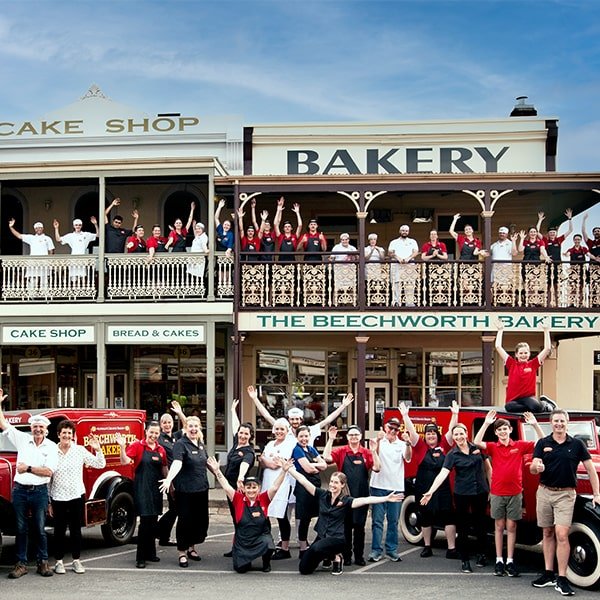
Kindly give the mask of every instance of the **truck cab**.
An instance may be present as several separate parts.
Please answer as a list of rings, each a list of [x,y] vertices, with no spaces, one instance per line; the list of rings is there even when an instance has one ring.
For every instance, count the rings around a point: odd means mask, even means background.
[[[92,469],[84,466],[83,477],[86,493],[84,517],[85,526],[101,525],[104,539],[111,544],[127,544],[133,536],[136,519],[133,497],[133,469],[131,465],[122,466],[120,462],[120,450],[115,438],[116,432],[124,435],[128,442],[143,438],[144,426],[146,416],[145,411],[128,409],[118,410],[57,408],[50,409],[4,412],[9,423],[20,430],[30,433],[29,418],[35,414],[42,414],[49,419],[48,438],[58,443],[57,425],[66,418],[76,424],[76,443],[89,448],[89,436],[94,433],[98,438],[107,463],[104,469]],[[0,550],[2,535],[15,535],[15,516],[11,501],[13,482],[16,466],[17,451],[5,435],[0,435]]]

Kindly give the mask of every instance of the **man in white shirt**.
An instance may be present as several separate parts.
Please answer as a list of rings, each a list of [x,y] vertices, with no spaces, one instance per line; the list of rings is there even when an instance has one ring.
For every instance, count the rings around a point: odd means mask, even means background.
[[[58,463],[57,445],[46,438],[49,421],[44,415],[33,415],[29,419],[32,435],[18,430],[7,421],[1,409],[1,405],[6,397],[0,389],[0,429],[17,450],[17,464],[12,495],[12,502],[15,513],[17,530],[16,537],[16,549],[17,563],[8,576],[14,580],[28,573],[27,563],[28,526],[29,514],[37,542],[37,573],[48,578],[53,574],[48,565],[47,537],[45,531],[45,519],[49,502],[48,485]]]
[[[492,276],[492,283],[495,279],[499,283],[508,283],[512,278],[512,265],[506,263],[506,261],[512,261],[514,256],[518,253],[516,242],[517,238],[516,232],[509,240],[509,231],[507,227],[501,226],[498,231],[498,240],[491,245],[490,249],[490,253],[492,261],[503,261],[505,264],[497,264],[493,265]]]
[[[388,249],[388,254],[392,262],[390,274],[392,286],[392,306],[399,306],[402,298],[401,287],[404,287],[405,306],[415,306],[415,297],[414,293],[417,276],[418,276],[417,265],[413,262],[415,257],[419,254],[419,248],[416,240],[408,237],[410,230],[408,225],[402,225],[399,230],[400,236],[390,242]]]
[[[377,452],[380,459],[380,472],[371,472],[370,487],[370,496],[386,496],[393,492],[404,493],[404,463],[412,460],[412,447],[408,441],[408,435],[405,431],[402,440],[398,439],[400,423],[399,419],[393,417],[384,426],[385,433],[382,437],[378,435],[378,445]],[[372,509],[372,544],[368,562],[378,562],[383,556],[383,530],[384,520],[387,519],[387,528],[385,540],[385,553],[391,561],[396,562],[402,560],[397,552],[398,542],[398,522],[400,513],[401,503],[386,502],[381,504],[373,504]]]
[[[47,256],[54,253],[55,247],[51,238],[44,233],[44,224],[38,221],[33,226],[35,234],[23,234],[18,232],[14,227],[15,223],[15,218],[9,220],[9,228],[12,234],[30,247],[30,256]],[[27,268],[26,272],[26,276],[28,280],[28,288],[36,288],[38,285],[43,288],[47,287],[48,271],[47,267],[39,266],[32,266]]]
[[[89,244],[97,239],[99,231],[96,217],[92,216],[89,221],[95,226],[96,233],[94,234],[82,230],[82,223],[81,219],[73,219],[73,225],[74,231],[63,236],[60,235],[59,228],[59,221],[55,219],[53,223],[55,234],[55,240],[63,245],[70,245],[72,255],[86,255]],[[86,270],[85,266],[78,265],[69,267],[69,272],[71,279],[86,276]]]
[[[356,276],[357,272],[355,261],[359,258],[356,256],[357,248],[350,244],[350,237],[348,233],[342,233],[340,236],[340,243],[336,244],[332,249],[330,260],[335,262],[333,275],[334,277],[334,290],[336,294],[334,304],[350,302],[350,298],[355,297],[357,286]],[[347,292],[347,296],[338,297],[337,292]]]

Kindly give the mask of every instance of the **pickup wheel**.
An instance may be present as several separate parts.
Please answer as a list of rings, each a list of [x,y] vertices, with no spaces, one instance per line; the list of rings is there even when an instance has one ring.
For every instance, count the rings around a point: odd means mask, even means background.
[[[105,540],[112,545],[121,545],[129,543],[134,533],[136,522],[135,508],[133,498],[130,493],[124,491],[116,494],[110,503],[107,518],[107,522],[101,526],[102,533]]]
[[[400,528],[403,536],[407,542],[415,545],[420,543],[423,536],[420,524],[419,523],[419,507],[413,494],[405,497],[404,501],[402,502],[400,516]]]
[[[570,548],[567,576],[570,582],[582,588],[591,588],[597,586],[600,582],[600,526],[586,522],[573,522],[571,528],[569,536]]]

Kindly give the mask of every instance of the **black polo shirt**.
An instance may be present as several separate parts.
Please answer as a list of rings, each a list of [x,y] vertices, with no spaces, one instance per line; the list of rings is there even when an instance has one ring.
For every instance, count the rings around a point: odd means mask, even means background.
[[[105,253],[124,253],[125,245],[127,237],[131,236],[133,231],[115,227],[109,223],[105,225]]]
[[[559,443],[550,435],[538,441],[534,449],[533,457],[542,459],[545,469],[540,475],[540,483],[545,486],[562,488],[569,487],[575,488],[577,484],[577,468],[580,462],[591,459],[590,453],[582,441],[567,435],[564,443]]]
[[[461,495],[477,495],[489,492],[489,487],[485,476],[484,467],[484,457],[479,448],[469,442],[469,454],[465,454],[456,447],[449,451],[445,458],[443,467],[449,470],[455,469],[454,493]]]
[[[227,463],[224,475],[229,484],[235,489],[237,489],[237,481],[241,464],[245,463],[249,465],[249,469],[254,465],[255,457],[254,448],[250,445],[238,447],[238,439],[237,434],[235,434],[232,447],[227,456]]]
[[[161,445],[165,450],[167,458],[167,463],[169,468],[173,460],[173,447],[176,441],[183,437],[183,433],[180,429],[171,435],[168,435],[161,431],[158,440],[159,445]]]
[[[320,488],[316,488],[315,495],[319,503],[319,516],[315,529],[320,538],[330,538],[332,537],[345,538],[344,525],[346,516],[352,509],[351,505],[354,498],[350,496],[340,496],[334,505],[331,504],[332,493],[328,491]]]
[[[173,447],[173,460],[180,460],[182,463],[182,468],[173,482],[177,492],[192,493],[203,492],[208,490],[207,467],[207,460],[208,456],[204,444],[202,443],[195,444],[185,436],[176,441]]]

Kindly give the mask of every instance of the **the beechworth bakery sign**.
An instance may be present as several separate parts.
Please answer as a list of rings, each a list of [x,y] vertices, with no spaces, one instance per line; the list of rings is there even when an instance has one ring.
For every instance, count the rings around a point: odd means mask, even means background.
[[[462,313],[458,314],[438,313],[420,313],[410,312],[398,314],[388,313],[335,313],[304,314],[294,313],[239,313],[238,329],[245,331],[258,331],[287,332],[291,331],[332,332],[419,332],[496,331],[496,318],[501,319],[507,331],[539,331],[546,323],[553,332],[598,332],[600,328],[600,317],[589,315],[566,314],[538,315],[534,314],[504,313],[496,315],[487,315],[479,313]]]

